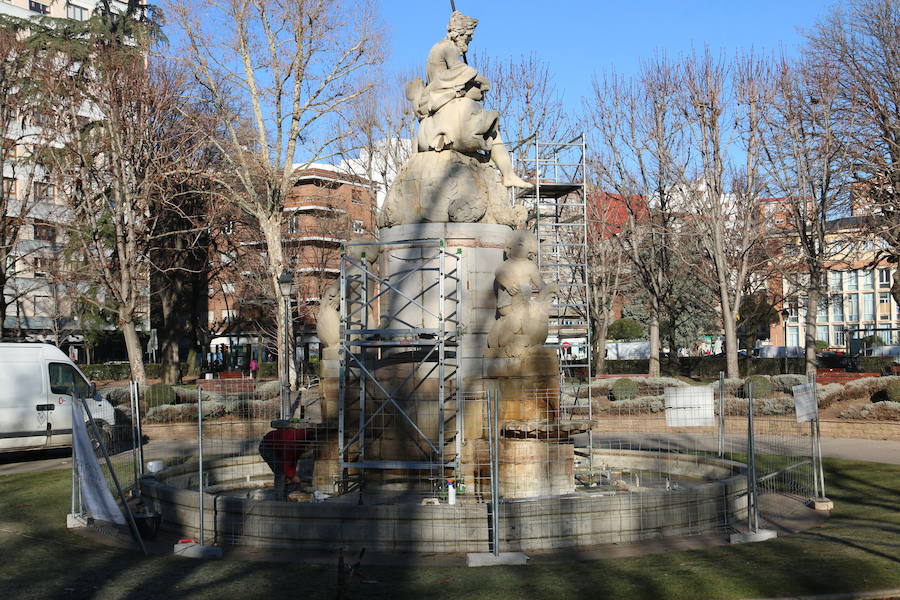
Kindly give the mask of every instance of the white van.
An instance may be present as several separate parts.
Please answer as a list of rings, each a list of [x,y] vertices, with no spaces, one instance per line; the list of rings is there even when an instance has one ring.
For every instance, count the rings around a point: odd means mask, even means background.
[[[0,452],[66,447],[72,445],[72,402],[75,397],[89,398],[88,406],[104,437],[109,441],[109,427],[115,424],[115,411],[108,401],[96,394],[95,389],[76,365],[59,349],[53,345],[33,343],[0,343]]]

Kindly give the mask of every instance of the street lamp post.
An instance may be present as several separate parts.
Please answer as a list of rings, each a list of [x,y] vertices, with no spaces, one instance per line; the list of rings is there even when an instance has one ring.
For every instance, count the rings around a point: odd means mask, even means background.
[[[786,308],[781,311],[783,323],[784,347],[784,353],[782,359],[782,368],[781,370],[782,374],[787,374],[788,370],[787,345],[787,330],[788,322],[791,312]]]
[[[281,418],[286,419],[290,417],[290,368],[289,364],[290,358],[290,350],[291,346],[289,338],[290,300],[293,284],[293,278],[290,270],[284,269],[278,278],[278,284],[283,299],[284,321],[284,346],[282,350],[282,384],[281,407]]]

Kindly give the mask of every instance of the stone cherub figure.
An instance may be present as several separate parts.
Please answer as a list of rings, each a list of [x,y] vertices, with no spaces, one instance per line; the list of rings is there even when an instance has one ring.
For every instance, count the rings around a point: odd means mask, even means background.
[[[545,283],[542,279],[537,265],[534,261],[537,251],[537,240],[531,233],[524,231],[512,231],[507,239],[505,248],[507,259],[497,269],[495,273],[498,318],[492,327],[487,337],[488,357],[523,357],[531,353],[534,349],[543,345],[547,338],[551,297],[558,294],[558,285]]]
[[[447,27],[448,36],[433,46],[427,58],[426,69],[427,85],[418,77],[407,84],[407,97],[413,104],[420,124],[417,136],[417,148],[420,152],[450,149],[466,154],[485,152],[501,172],[503,186],[529,188],[534,186],[514,174],[510,157],[499,132],[499,112],[492,110],[486,110],[483,105],[484,94],[489,90],[489,83],[485,77],[465,62],[464,55],[472,38],[478,21],[454,10]]]
[[[320,300],[316,323],[316,330],[322,349],[322,358],[326,360],[333,360],[338,358],[338,348],[340,340],[340,292],[339,281],[334,281],[325,289]]]
[[[322,359],[337,359],[340,342],[340,280],[331,283],[324,291],[320,300],[316,323],[316,330],[322,349]],[[347,247],[346,254],[352,262],[362,268],[371,269],[380,255],[380,248],[375,240],[370,238],[354,238]],[[352,312],[358,307],[361,300],[359,297],[360,279],[365,276],[358,267],[351,269],[348,279],[348,292],[347,296],[348,310]],[[375,322],[371,310],[368,315],[370,324]]]

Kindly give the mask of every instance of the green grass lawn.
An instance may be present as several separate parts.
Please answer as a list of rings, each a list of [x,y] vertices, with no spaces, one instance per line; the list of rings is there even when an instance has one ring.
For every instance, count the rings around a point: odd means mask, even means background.
[[[762,543],[673,552],[632,558],[478,569],[425,567],[363,568],[366,575],[377,580],[378,584],[353,583],[348,598],[431,599],[598,598],[639,599],[760,598],[900,587],[900,466],[827,459],[828,494],[837,506],[830,519],[814,530]],[[246,598],[336,598],[335,567],[290,563],[269,563],[229,561],[203,562],[166,556],[145,558],[135,551],[103,547],[66,532],[65,515],[68,511],[70,475],[67,470],[0,477],[0,599],[54,598],[206,598],[215,599]]]

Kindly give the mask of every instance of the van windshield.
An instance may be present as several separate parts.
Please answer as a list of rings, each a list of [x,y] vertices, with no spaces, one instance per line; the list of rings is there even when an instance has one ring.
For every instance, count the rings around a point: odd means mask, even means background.
[[[58,394],[65,394],[80,398],[87,398],[90,391],[90,386],[76,370],[75,368],[68,364],[64,363],[49,363],[49,377],[51,393]]]

